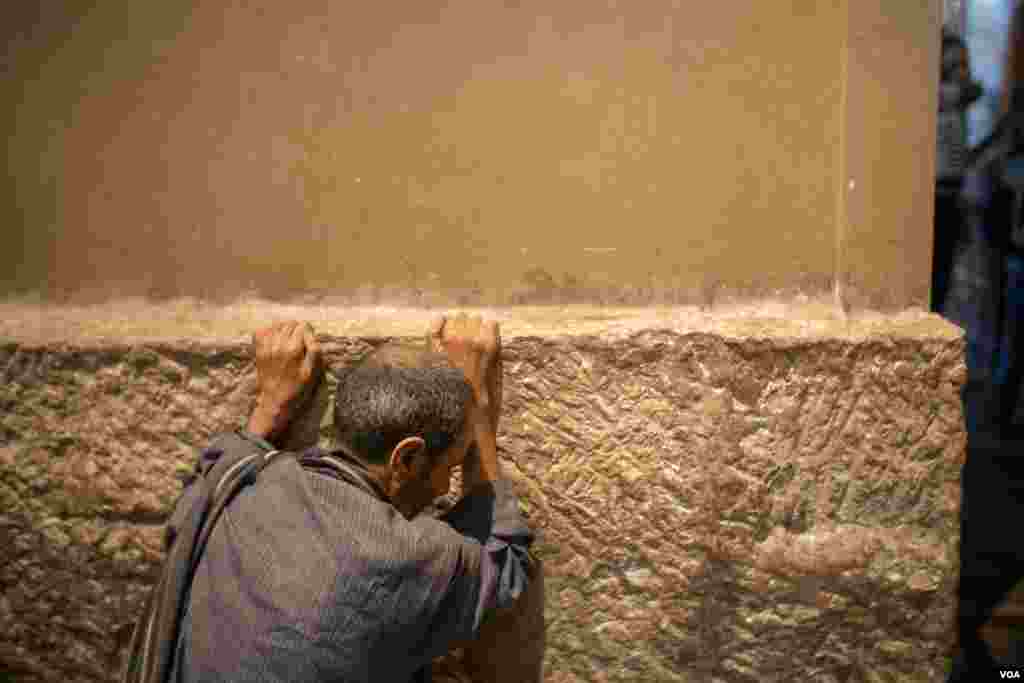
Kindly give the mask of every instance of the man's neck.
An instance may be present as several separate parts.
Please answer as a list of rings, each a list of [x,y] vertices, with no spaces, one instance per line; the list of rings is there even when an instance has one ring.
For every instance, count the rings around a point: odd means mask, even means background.
[[[355,479],[359,485],[371,491],[375,496],[386,502],[392,503],[389,493],[389,476],[378,467],[367,463],[362,459],[356,456],[348,449],[336,443],[333,448],[327,451],[320,450],[319,461],[329,463],[331,468],[345,479]]]
[[[394,507],[404,516],[410,519],[415,516],[421,511],[420,507],[413,503],[409,503],[394,495],[393,486],[393,472],[389,466],[385,465],[370,463],[352,453],[349,449],[340,444],[336,444],[335,449],[336,455],[344,456],[346,463],[359,469],[361,473],[376,490],[379,496]]]
[[[393,503],[390,496],[391,474],[390,468],[386,466],[372,464],[360,461],[360,464],[364,467],[368,477],[372,480],[377,487],[385,496],[389,501]]]

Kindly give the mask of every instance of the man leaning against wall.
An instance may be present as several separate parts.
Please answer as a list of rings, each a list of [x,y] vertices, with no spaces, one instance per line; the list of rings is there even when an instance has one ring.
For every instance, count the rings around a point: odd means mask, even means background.
[[[293,322],[276,325],[253,335],[260,393],[246,429],[217,436],[200,456],[194,480],[186,487],[169,521],[165,569],[137,625],[123,680],[127,683],[167,681],[430,681],[433,660],[460,644],[472,646],[492,614],[516,605],[537,572],[528,550],[534,535],[519,514],[515,494],[499,471],[495,438],[501,406],[500,334],[496,323],[464,315],[436,320],[427,334],[432,348],[419,367],[356,366],[338,378],[335,411],[338,449],[281,452],[290,428],[323,377],[320,347],[309,325]],[[436,498],[447,493],[452,469],[463,468],[463,498],[440,520],[420,513]]]

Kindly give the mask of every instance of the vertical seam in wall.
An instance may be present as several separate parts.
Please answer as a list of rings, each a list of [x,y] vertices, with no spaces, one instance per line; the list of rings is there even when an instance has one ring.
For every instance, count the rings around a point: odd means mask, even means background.
[[[834,258],[833,289],[834,303],[841,317],[846,320],[846,312],[842,276],[844,263],[843,254],[846,239],[847,215],[847,105],[848,96],[850,31],[852,30],[850,5],[857,0],[846,0],[843,5],[846,16],[842,41],[840,47],[840,92],[839,115],[839,151],[835,223],[834,230]]]
[[[928,205],[928,230],[930,249],[927,263],[929,276],[928,281],[927,295],[923,303],[925,310],[931,310],[932,286],[931,267],[934,262],[935,236],[934,228],[935,210],[934,194]],[[930,109],[929,130],[933,136],[937,134],[938,99],[940,83],[940,74],[938,69],[933,69],[931,73],[929,88],[931,102],[936,103],[935,107]],[[940,63],[942,50],[942,29],[944,18],[943,5],[933,6],[938,14],[935,29],[932,33],[933,63]],[[937,139],[933,138],[927,149],[928,158],[927,163],[928,173],[927,177],[936,179],[937,153]],[[930,191],[935,192],[936,187],[933,183]],[[966,9],[964,9],[964,18],[966,18]]]

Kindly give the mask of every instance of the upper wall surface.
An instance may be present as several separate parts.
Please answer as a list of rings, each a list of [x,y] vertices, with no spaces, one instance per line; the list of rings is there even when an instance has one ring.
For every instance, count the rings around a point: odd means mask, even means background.
[[[930,282],[934,178],[935,128],[940,2],[928,0],[894,3],[881,0],[858,0],[848,4],[848,48],[846,52],[842,157],[845,171],[840,188],[837,229],[837,279],[843,301],[851,307],[897,308],[910,302],[927,303]]]
[[[898,308],[926,304],[938,2],[799,0],[637,4],[439,0],[363,7],[305,0],[255,9],[247,3],[167,3],[158,14],[121,15],[101,6],[79,17],[42,14],[20,22],[32,27],[6,50],[14,108],[4,121],[13,134],[8,157],[14,246],[8,253],[10,286],[60,293],[217,294],[255,286],[266,294],[313,289],[353,295],[361,302],[533,303],[568,300],[602,303],[701,303],[769,295],[840,294],[849,305]]]

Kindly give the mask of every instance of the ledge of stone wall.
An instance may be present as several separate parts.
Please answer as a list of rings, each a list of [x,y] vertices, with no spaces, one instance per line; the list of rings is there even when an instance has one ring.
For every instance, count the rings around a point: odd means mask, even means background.
[[[807,306],[710,312],[680,309],[616,310],[585,307],[491,311],[503,324],[507,378],[500,451],[540,537],[539,552],[546,564],[547,681],[939,680],[951,640],[957,563],[959,478],[965,443],[958,390],[965,378],[962,337],[956,327],[924,313],[844,318]],[[421,336],[430,311],[255,305],[216,308],[188,301],[160,307],[128,302],[109,307],[50,309],[0,304],[0,546],[0,667],[25,680],[114,681],[135,615],[161,563],[161,526],[180,488],[176,475],[189,468],[206,438],[242,419],[252,401],[253,379],[247,337],[257,326],[289,316],[314,321],[331,364],[344,365],[389,338]]]

